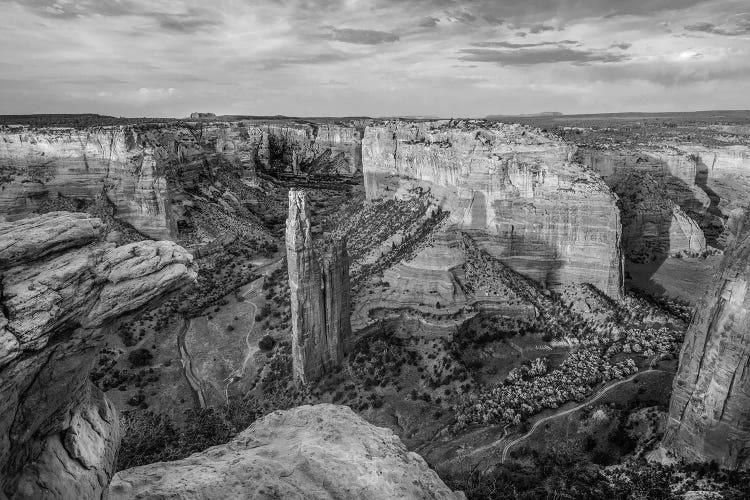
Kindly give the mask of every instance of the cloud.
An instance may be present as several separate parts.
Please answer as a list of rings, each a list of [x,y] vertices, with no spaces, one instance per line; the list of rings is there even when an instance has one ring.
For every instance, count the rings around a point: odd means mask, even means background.
[[[684,26],[687,31],[700,32],[725,36],[738,36],[750,34],[750,13],[740,13],[729,17],[726,22],[719,25],[707,22],[699,22]]]
[[[601,51],[578,49],[573,49],[561,46],[545,48],[523,48],[512,50],[500,50],[480,48],[476,49],[464,49],[460,51],[462,55],[459,60],[470,62],[483,62],[494,63],[504,66],[528,66],[542,64],[549,64],[565,62],[580,65],[586,65],[592,63],[609,63],[620,62],[628,59],[625,55]]]
[[[551,31],[555,29],[553,26],[546,25],[544,24],[538,24],[534,25],[529,28],[529,32],[532,34],[536,34],[547,31]]]
[[[161,28],[168,31],[187,34],[216,27],[221,24],[218,20],[202,16],[195,10],[185,14],[172,15],[166,14],[155,14],[153,17]]]
[[[477,21],[477,16],[467,11],[452,11],[448,13],[449,20],[457,22],[467,23],[468,24]]]
[[[347,43],[356,44],[374,45],[399,41],[399,36],[395,34],[387,32],[374,30],[355,29],[345,28],[338,29],[334,28],[331,32],[331,38],[336,41]]]
[[[610,48],[614,48],[622,50],[626,50],[632,46],[632,44],[623,42],[619,43],[614,43],[610,45]]]
[[[562,41],[550,42],[524,43],[518,43],[503,41],[491,41],[477,42],[470,44],[475,47],[490,48],[505,48],[512,49],[536,47],[547,46],[570,45],[580,45],[580,42],[572,40],[560,40]]]
[[[431,16],[427,16],[422,19],[418,24],[419,27],[430,28],[436,27],[439,21],[439,19]]]

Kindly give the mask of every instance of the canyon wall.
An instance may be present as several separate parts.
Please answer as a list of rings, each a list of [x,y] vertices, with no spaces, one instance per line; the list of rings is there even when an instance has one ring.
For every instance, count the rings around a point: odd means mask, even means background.
[[[148,236],[155,238],[169,238],[175,233],[171,216],[171,205],[165,177],[158,165],[158,152],[150,145],[140,144],[137,132],[131,128],[112,127],[108,128],[80,130],[68,129],[12,129],[4,128],[0,130],[0,186],[0,212],[10,216],[26,214],[36,209],[40,201],[47,197],[61,195],[72,198],[90,200],[103,196],[110,202],[117,217]]]
[[[308,174],[355,174],[361,170],[361,133],[359,128],[347,125],[287,123],[225,122],[175,123],[83,128],[56,128],[0,127],[0,212],[7,221],[33,213],[58,209],[58,196],[85,204],[99,203],[117,220],[128,224],[145,236],[154,239],[175,239],[178,235],[178,226],[191,206],[189,191],[200,188],[204,180],[214,182],[230,171],[245,177],[254,177],[258,169],[296,170]]]
[[[750,365],[750,211],[746,211],[743,220],[737,221],[735,233],[723,259],[719,274],[707,292],[688,330],[680,356],[678,372],[674,380],[669,422],[663,443],[666,449],[678,458],[693,462],[716,461],[721,467],[750,469],[750,378],[747,370]]]
[[[611,296],[618,297],[621,292],[620,219],[615,197],[601,178],[571,161],[575,149],[556,137],[524,126],[472,121],[471,122],[390,122],[366,128],[362,149],[365,184],[368,199],[399,197],[404,191],[414,187],[428,188],[444,210],[450,211],[450,221],[456,229],[477,233],[473,236],[483,249],[515,270],[552,288],[569,283],[590,283]]]
[[[634,148],[597,148],[589,146],[579,149],[577,156],[584,164],[601,174],[605,181],[619,197],[623,229],[623,248],[626,258],[634,262],[643,263],[662,260],[671,255],[696,255],[706,251],[706,238],[703,230],[713,227],[713,222],[708,214],[711,203],[709,196],[696,183],[698,168],[696,162],[688,155],[673,148],[661,146]]]
[[[750,146],[738,145],[721,146],[717,145],[709,146],[698,144],[676,144],[675,147],[691,157],[697,167],[696,183],[707,193],[718,212],[726,216],[736,209],[745,207],[750,196]]]
[[[231,498],[367,499],[466,499],[462,493],[451,491],[419,455],[408,451],[392,430],[371,425],[347,407],[327,404],[320,404],[271,413],[257,421],[227,444],[214,447],[179,461],[147,465],[118,472],[109,487],[110,500],[141,498],[223,499]]]
[[[295,173],[354,175],[362,171],[361,148],[362,133],[360,128],[354,125],[342,125],[326,123],[319,124],[305,123],[293,123],[291,124],[268,124],[264,128],[270,139],[272,154],[276,160],[284,166],[288,166]]]
[[[292,348],[293,366],[295,377],[305,383],[316,381],[322,375],[331,371],[341,363],[351,338],[350,313],[349,259],[347,253],[345,239],[330,239],[324,242],[321,249],[316,250],[312,236],[310,212],[304,191],[289,190],[289,214],[286,224],[286,243],[288,270],[291,298]]]
[[[170,241],[147,241],[120,246],[102,242],[102,221],[85,214],[54,212],[0,225],[0,492],[10,498],[100,498],[112,474],[121,433],[115,409],[102,393],[89,382],[88,375],[104,336],[127,314],[147,308],[164,295],[194,281],[197,274],[190,254]]]

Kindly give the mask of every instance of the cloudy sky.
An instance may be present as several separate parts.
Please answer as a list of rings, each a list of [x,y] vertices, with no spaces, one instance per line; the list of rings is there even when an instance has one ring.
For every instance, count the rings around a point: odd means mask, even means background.
[[[750,1],[741,0],[212,0],[0,0],[0,114],[86,112],[130,116],[184,116],[192,111],[211,111],[219,114],[354,115],[412,115],[473,116],[558,111],[566,113],[750,108]]]

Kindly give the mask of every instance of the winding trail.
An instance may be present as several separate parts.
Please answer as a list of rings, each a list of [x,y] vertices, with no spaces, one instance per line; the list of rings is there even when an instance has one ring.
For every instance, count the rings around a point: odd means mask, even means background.
[[[535,422],[527,433],[506,444],[503,449],[501,457],[501,463],[505,462],[510,449],[530,437],[540,425],[552,419],[567,415],[594,403],[614,388],[631,381],[641,375],[654,372],[666,372],[663,370],[650,368],[636,373],[629,377],[607,386],[603,388],[592,398],[570,409],[542,418]],[[501,438],[490,444],[477,449],[472,453],[476,453],[496,446],[506,437],[505,434]]]

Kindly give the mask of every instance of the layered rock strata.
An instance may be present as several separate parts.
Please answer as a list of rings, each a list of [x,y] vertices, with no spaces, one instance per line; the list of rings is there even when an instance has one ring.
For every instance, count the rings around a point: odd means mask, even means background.
[[[706,294],[688,330],[680,356],[678,372],[674,380],[669,421],[663,444],[674,456],[692,462],[716,461],[721,467],[746,469],[750,468],[750,380],[747,369],[750,364],[750,210],[741,222],[737,224],[737,233],[725,255],[717,278]]]
[[[428,188],[444,210],[450,211],[453,227],[474,233],[482,248],[517,271],[555,289],[567,283],[589,282],[615,298],[621,294],[620,219],[615,197],[599,176],[572,162],[573,148],[558,138],[527,127],[474,121],[417,123],[393,122],[368,127],[363,138],[363,168],[368,199],[398,197],[406,188],[417,186]]]
[[[608,178],[613,190],[619,195],[622,212],[622,245],[626,258],[633,262],[644,263],[661,261],[668,256],[695,256],[704,253],[707,249],[706,239],[703,231],[695,219],[682,210],[678,204],[670,198],[670,193],[665,184],[650,173],[640,170],[621,172],[615,177]]]
[[[268,134],[274,157],[283,165],[291,168],[293,173],[354,175],[362,170],[361,148],[362,130],[355,125],[294,123],[292,124],[267,124],[264,129]]]
[[[712,189],[709,169],[698,152],[702,152],[707,162],[715,163],[716,155],[696,146],[675,145],[644,145],[637,148],[603,147],[584,147],[579,150],[578,155],[583,163],[598,171],[623,202],[623,233],[628,233],[625,243],[627,257],[639,262],[644,254],[652,254],[655,248],[665,250],[659,255],[648,256],[657,259],[670,254],[695,253],[694,249],[683,246],[685,239],[681,237],[687,227],[685,217],[693,219],[700,231],[711,245],[722,247],[718,238],[724,229],[723,215],[719,206],[721,199]],[[648,243],[647,247],[637,248],[641,241]],[[750,174],[746,174],[746,183],[750,181]],[[750,195],[750,183],[745,193]],[[637,204],[632,201],[636,198],[641,198]],[[671,239],[672,235],[678,235],[678,239]],[[646,234],[645,239],[640,239],[642,234]]]
[[[2,174],[0,197],[0,213],[21,215],[35,210],[41,199],[60,196],[86,200],[104,197],[112,204],[116,217],[132,226],[145,235],[158,239],[171,237],[176,231],[171,216],[171,203],[164,172],[159,166],[159,150],[148,143],[132,128],[111,127],[84,130],[66,129],[0,129],[0,170]]]
[[[83,214],[53,212],[41,216],[0,224],[0,492],[11,498],[100,498],[112,472],[121,433],[114,408],[88,380],[88,374],[104,336],[124,315],[145,308],[164,295],[194,281],[196,274],[190,254],[172,242],[145,241],[118,247],[101,241],[102,222]]]
[[[350,300],[349,265],[345,239],[330,239],[324,242],[320,251],[316,250],[311,231],[311,219],[305,191],[289,190],[289,214],[286,224],[286,247],[291,298],[292,346],[293,366],[295,377],[304,383],[313,382],[339,365],[342,360],[350,342],[351,333],[349,304]]]
[[[109,500],[140,498],[178,498],[185,499],[264,498],[313,499],[349,498],[378,500],[387,498],[412,499],[464,499],[464,494],[451,491],[417,453],[409,452],[392,430],[371,425],[345,406],[322,404],[274,412],[257,421],[226,445],[217,446],[179,461],[147,465],[117,472],[109,488]]]
[[[83,128],[58,128],[0,127],[0,215],[0,220],[13,220],[41,210],[51,203],[59,209],[58,196],[85,204],[102,202],[114,218],[130,225],[145,236],[156,239],[175,239],[179,224],[191,207],[189,192],[214,183],[219,174],[232,171],[244,177],[254,177],[258,170],[283,169],[297,165],[301,173],[354,174],[361,170],[361,129],[354,125],[292,123],[220,122],[201,121],[190,123],[173,123]]]

